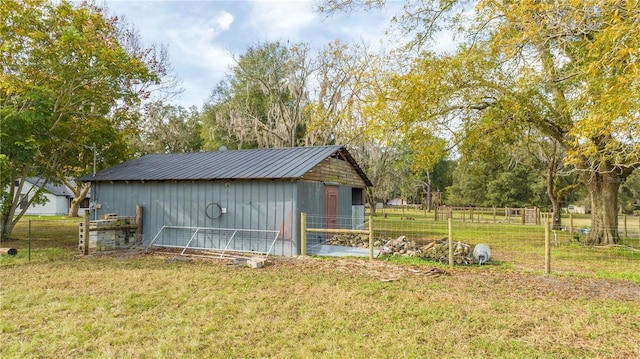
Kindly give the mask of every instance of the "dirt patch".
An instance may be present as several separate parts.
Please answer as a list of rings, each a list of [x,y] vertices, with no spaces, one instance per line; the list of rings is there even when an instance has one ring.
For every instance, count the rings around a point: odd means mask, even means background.
[[[484,287],[488,290],[495,285],[507,286],[514,292],[527,292],[534,296],[552,296],[565,299],[614,300],[640,302],[640,285],[625,281],[582,278],[514,272],[493,271],[489,269],[480,271],[458,268],[451,270],[425,265],[417,266],[391,263],[377,260],[372,261],[352,258],[330,259],[321,259],[310,257],[301,257],[297,258],[281,258],[271,259],[271,267],[276,270],[285,267],[291,267],[297,270],[318,270],[337,271],[349,275],[362,275],[371,277],[384,281],[415,280],[441,280],[440,277],[450,277],[457,281],[463,281],[472,286]]]
[[[438,266],[398,264],[380,260],[371,260],[355,258],[328,258],[304,257],[269,257],[266,267],[258,270],[276,271],[286,269],[298,271],[336,271],[348,276],[365,276],[388,282],[408,280],[417,281],[451,281],[452,286],[469,287],[479,291],[490,290],[496,286],[506,287],[511,293],[526,293],[534,297],[547,297],[552,296],[559,299],[580,300],[614,300],[640,302],[640,285],[628,281],[573,277],[560,274],[544,275],[518,271],[502,271],[492,270],[490,266],[481,268],[457,267],[452,270]],[[228,258],[224,259],[198,256],[182,257],[171,251],[133,251],[126,253],[115,251],[104,255],[127,257],[139,255],[149,255],[165,257],[170,261],[182,258],[199,262],[203,261],[225,265],[234,264]]]

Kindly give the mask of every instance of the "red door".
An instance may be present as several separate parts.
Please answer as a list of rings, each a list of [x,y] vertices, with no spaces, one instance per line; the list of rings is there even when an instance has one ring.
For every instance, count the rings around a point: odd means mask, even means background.
[[[338,228],[338,186],[326,186],[325,205],[326,224],[326,228]]]

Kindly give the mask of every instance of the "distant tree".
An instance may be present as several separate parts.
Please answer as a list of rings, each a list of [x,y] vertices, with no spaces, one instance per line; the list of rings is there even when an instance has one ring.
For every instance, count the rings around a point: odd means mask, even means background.
[[[358,141],[357,150],[353,154],[354,157],[373,184],[373,187],[366,187],[366,198],[370,211],[371,215],[376,215],[376,204],[390,199],[397,187],[395,181],[398,169],[394,165],[397,161],[397,153],[394,146],[386,146],[382,145],[374,139],[363,137]]]
[[[501,161],[487,161],[469,160],[462,158],[455,171],[453,183],[447,190],[447,204],[457,206],[509,207],[539,207],[549,203],[545,196],[543,179],[539,175],[528,168],[518,164],[510,162],[508,158]]]
[[[309,46],[305,44],[298,44],[287,46],[279,42],[270,42],[251,47],[243,54],[236,58],[236,64],[232,69],[228,79],[216,87],[209,103],[205,105],[203,118],[205,134],[210,136],[207,140],[207,148],[211,148],[213,144],[232,144],[238,148],[253,147],[294,147],[301,144],[304,109],[308,99],[307,86],[310,79],[311,70],[309,64],[311,57]],[[222,141],[213,136],[222,136]]]
[[[136,146],[136,151],[139,155],[143,155],[153,153],[170,153],[193,152],[202,150],[201,125],[199,114],[196,108],[192,108],[187,110],[180,106],[169,105],[158,101],[145,104],[142,116],[142,129],[140,134],[140,138]]]
[[[364,45],[347,45],[338,41],[333,41],[321,50],[312,63],[314,80],[309,91],[309,101],[305,109],[304,138],[304,145],[348,144],[365,135],[364,130],[366,120],[362,114],[364,104],[363,99],[364,95],[373,91],[373,81],[375,81],[375,73],[380,65],[380,57],[371,53],[368,47]],[[354,146],[353,151],[357,151],[358,147]]]
[[[621,186],[620,191],[620,202],[621,212],[629,214],[634,213],[634,209],[640,206],[640,171],[636,169],[626,180]]]

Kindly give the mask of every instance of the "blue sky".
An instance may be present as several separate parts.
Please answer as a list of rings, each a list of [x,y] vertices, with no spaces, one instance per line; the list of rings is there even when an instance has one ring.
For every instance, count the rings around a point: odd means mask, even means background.
[[[143,1],[104,0],[113,15],[122,16],[138,30],[145,44],[160,43],[167,47],[174,72],[181,80],[184,92],[180,98],[173,99],[173,103],[185,107],[194,106],[201,107],[217,83],[222,80],[233,64],[232,54],[241,54],[250,46],[269,41],[305,42],[318,50],[337,38],[344,42],[362,42],[374,48],[383,46],[390,19],[401,6],[402,2],[392,2],[383,10],[359,11],[335,14],[329,17],[313,11],[314,1],[294,0],[208,1]]]

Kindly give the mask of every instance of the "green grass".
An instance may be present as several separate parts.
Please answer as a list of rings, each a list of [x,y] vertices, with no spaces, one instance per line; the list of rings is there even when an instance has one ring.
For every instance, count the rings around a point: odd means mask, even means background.
[[[639,300],[570,292],[582,286],[580,280],[482,270],[454,270],[447,275],[435,278],[406,273],[393,282],[382,282],[375,273],[361,268],[367,261],[353,259],[329,260],[275,259],[272,265],[260,270],[230,266],[214,261],[176,262],[156,255],[124,259],[116,257],[85,257],[62,261],[5,267],[0,308],[1,330],[4,340],[0,350],[0,357],[214,357],[343,358],[449,357],[454,358],[497,357],[508,358],[539,357],[543,358],[634,357],[640,354]],[[375,261],[381,271],[401,271],[407,267]],[[410,267],[421,269],[430,267],[422,264]]]
[[[138,255],[82,256],[77,250],[77,223],[69,222],[32,222],[32,262],[26,259],[24,228],[17,228],[18,238],[9,243],[19,249],[18,257],[0,257],[0,330],[3,340],[0,349],[0,358],[35,357],[108,358],[114,357],[147,358],[185,357],[190,358],[268,357],[277,358],[485,358],[640,358],[640,259],[619,248],[603,249],[586,248],[568,236],[559,238],[559,245],[552,248],[552,275],[542,275],[544,245],[535,226],[479,224],[459,225],[454,233],[456,240],[489,242],[496,256],[492,265],[449,268],[444,265],[406,257],[394,257],[376,260],[317,258],[274,258],[263,270],[239,267],[213,260],[178,261],[158,254]],[[441,224],[376,217],[374,221],[378,232],[407,229],[411,221],[416,237],[442,236]],[[434,270],[444,274],[430,277]]]

